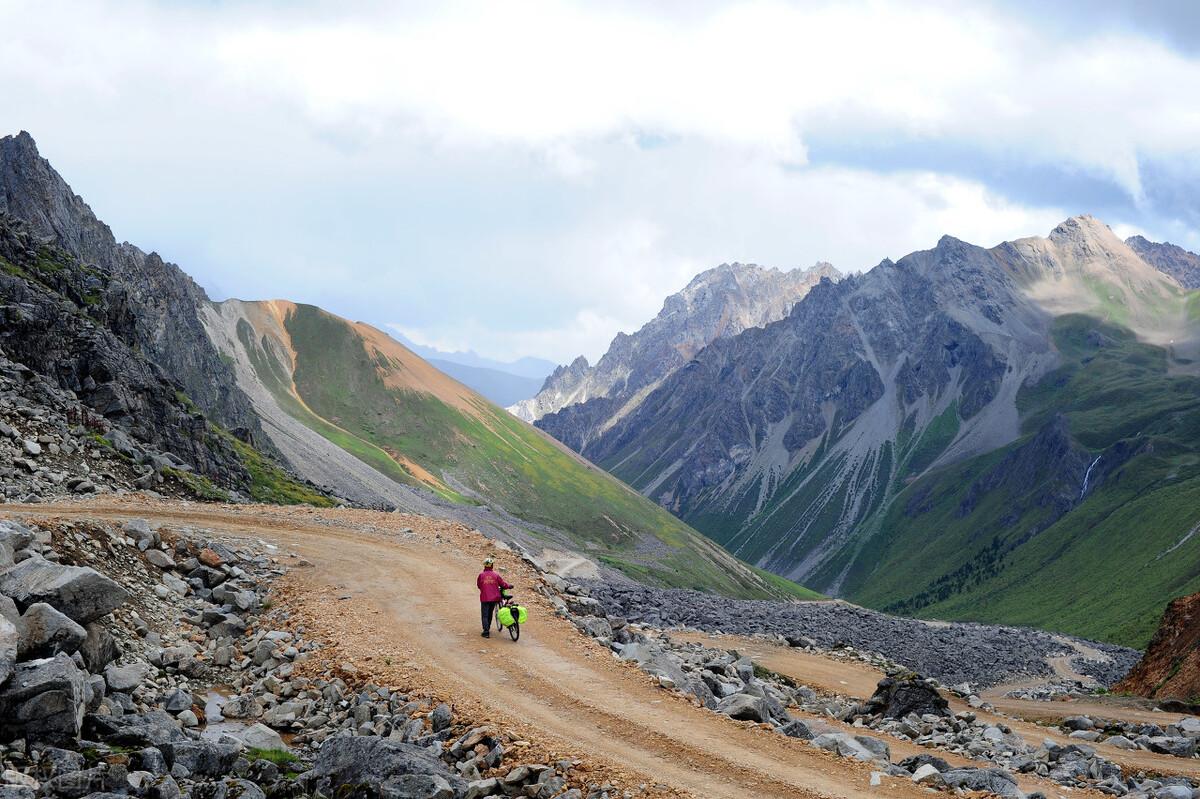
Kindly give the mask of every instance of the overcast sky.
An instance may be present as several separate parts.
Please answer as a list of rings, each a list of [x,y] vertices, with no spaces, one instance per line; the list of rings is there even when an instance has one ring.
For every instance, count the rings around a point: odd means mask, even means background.
[[[933,245],[944,232],[983,245],[1048,231],[1069,214],[1093,212],[1119,231],[1200,247],[1200,3],[940,3],[494,2],[466,3],[0,2],[0,133],[29,130],[46,156],[118,236],[178,263],[218,298],[291,298],[399,331],[422,343],[505,359],[531,354],[563,362],[580,353],[596,358],[617,331],[638,328],[697,272],[729,260],[793,269],[824,259],[847,271]]]

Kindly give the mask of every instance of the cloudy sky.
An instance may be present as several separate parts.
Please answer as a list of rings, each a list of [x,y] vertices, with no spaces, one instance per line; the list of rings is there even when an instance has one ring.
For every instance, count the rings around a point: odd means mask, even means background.
[[[117,235],[179,263],[217,297],[289,297],[402,332],[422,343],[500,358],[599,356],[615,332],[637,328],[695,273],[728,260],[791,268],[827,259],[846,271],[933,245],[944,232],[984,245],[1045,232],[1071,213],[1094,212],[1123,234],[1134,232],[1200,249],[1200,13],[1193,2],[1074,2],[954,3],[484,2],[0,2],[1,133],[23,129]]]

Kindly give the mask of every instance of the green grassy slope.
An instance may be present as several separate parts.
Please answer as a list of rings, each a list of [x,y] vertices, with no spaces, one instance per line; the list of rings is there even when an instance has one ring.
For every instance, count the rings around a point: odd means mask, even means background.
[[[1053,336],[1064,360],[1061,367],[1021,393],[1018,400],[1026,436],[1009,447],[931,474],[906,487],[880,521],[880,532],[860,559],[850,597],[865,604],[923,616],[1027,624],[1137,646],[1145,645],[1167,600],[1200,588],[1200,378],[1170,375],[1165,350],[1138,342],[1128,330],[1073,314],[1057,320]],[[1060,414],[1074,446],[1087,463],[1099,455],[1094,482],[1080,502],[1048,453],[1033,479],[1004,481],[976,502],[966,501],[973,483],[1001,467],[1009,455],[1036,444],[1035,437]]]
[[[397,388],[416,373],[416,356],[399,348],[389,354],[365,346],[361,332],[345,321],[314,307],[300,305],[283,320],[296,359],[292,374],[254,340],[254,331],[239,326],[239,337],[249,353],[256,373],[290,415],[395,480],[436,490],[448,500],[492,504],[522,519],[566,532],[589,555],[646,581],[677,587],[710,589],[735,596],[791,596],[810,599],[818,596],[788,581],[766,576],[741,563],[680,521],[600,469],[575,456],[552,439],[461,386],[465,407],[431,391]]]

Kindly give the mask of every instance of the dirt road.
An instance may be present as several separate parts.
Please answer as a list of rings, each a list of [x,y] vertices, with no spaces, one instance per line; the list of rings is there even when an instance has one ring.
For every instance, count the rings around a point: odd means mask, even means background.
[[[265,508],[233,508],[181,503],[120,502],[112,499],[89,503],[0,508],[0,513],[22,512],[34,517],[145,518],[162,525],[205,527],[275,543],[314,564],[291,571],[289,596],[302,602],[320,633],[337,636],[340,652],[362,668],[422,681],[433,691],[454,701],[456,713],[476,720],[498,722],[564,754],[585,757],[601,768],[628,775],[627,787],[655,785],[698,797],[925,797],[910,781],[886,777],[873,788],[869,766],[823,753],[802,742],[701,709],[654,684],[632,665],[616,661],[604,648],[578,634],[568,622],[553,617],[546,601],[525,593],[533,617],[518,643],[499,637],[480,639],[474,577],[489,545],[477,534],[421,517],[353,511]],[[518,585],[529,585],[535,574],[512,556],[499,555],[499,563]]]

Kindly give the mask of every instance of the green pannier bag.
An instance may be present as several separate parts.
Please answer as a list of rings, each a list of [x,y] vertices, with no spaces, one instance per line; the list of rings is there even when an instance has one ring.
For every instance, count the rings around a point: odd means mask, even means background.
[[[520,624],[525,624],[527,619],[527,609],[523,606],[518,606],[514,609],[517,611],[517,622]]]
[[[498,620],[504,627],[508,627],[513,624],[514,620],[511,608],[503,606],[498,609]]]

